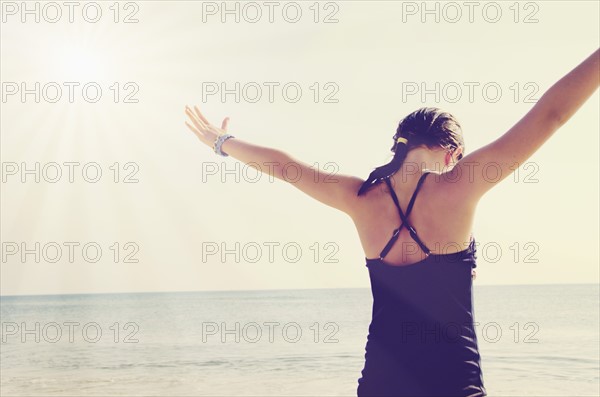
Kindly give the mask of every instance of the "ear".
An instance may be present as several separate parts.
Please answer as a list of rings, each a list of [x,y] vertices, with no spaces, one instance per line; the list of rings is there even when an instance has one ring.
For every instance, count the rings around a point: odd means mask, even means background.
[[[457,157],[457,159],[459,155],[463,153],[463,149],[462,147],[458,147],[455,151],[454,153],[455,153]]]
[[[446,152],[445,159],[445,166],[448,167],[450,163],[454,163],[458,162],[458,157],[462,152],[463,149],[460,147],[454,150],[455,151]],[[456,157],[456,160],[453,159],[453,157]]]
[[[452,161],[452,156],[453,156],[452,152],[448,151],[445,152],[444,165],[446,167],[450,166],[449,165]]]

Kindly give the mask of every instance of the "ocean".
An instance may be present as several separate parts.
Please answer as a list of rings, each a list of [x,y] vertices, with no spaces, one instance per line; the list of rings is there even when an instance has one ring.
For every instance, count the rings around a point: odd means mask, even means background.
[[[283,290],[27,296],[5,296],[0,298],[2,341],[0,348],[0,393],[3,397],[18,396],[354,396],[364,361],[364,350],[371,312],[372,297],[369,289],[322,289],[318,290]],[[600,292],[597,284],[576,285],[496,286],[474,286],[475,312],[484,380],[489,396],[600,396]]]

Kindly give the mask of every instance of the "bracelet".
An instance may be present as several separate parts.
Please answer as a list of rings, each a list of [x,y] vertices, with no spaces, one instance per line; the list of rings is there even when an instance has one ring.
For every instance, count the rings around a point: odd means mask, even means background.
[[[224,134],[218,136],[213,145],[213,149],[215,153],[219,155],[224,157],[228,157],[228,154],[225,153],[221,151],[221,147],[224,142],[228,139],[231,138],[236,138],[232,135],[228,134]]]

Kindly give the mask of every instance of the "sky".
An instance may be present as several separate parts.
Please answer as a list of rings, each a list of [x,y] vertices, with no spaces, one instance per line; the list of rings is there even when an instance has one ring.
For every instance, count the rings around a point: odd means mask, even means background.
[[[467,153],[493,141],[518,121],[549,87],[598,48],[600,39],[598,1],[474,2],[472,7],[458,2],[343,1],[333,2],[252,2],[136,1],[122,2],[77,3],[72,10],[59,3],[35,3],[3,2],[0,32],[0,79],[2,83],[0,150],[2,166],[0,295],[167,291],[369,287],[369,277],[357,233],[348,215],[319,203],[284,181],[272,181],[235,159],[218,157],[185,127],[184,105],[197,105],[214,125],[229,115],[229,132],[247,141],[282,150],[328,171],[366,177],[373,168],[389,161],[392,137],[400,119],[421,106],[436,106],[451,112],[462,123]],[[473,227],[479,250],[476,285],[582,283],[599,283],[599,91],[521,168],[481,199]]]

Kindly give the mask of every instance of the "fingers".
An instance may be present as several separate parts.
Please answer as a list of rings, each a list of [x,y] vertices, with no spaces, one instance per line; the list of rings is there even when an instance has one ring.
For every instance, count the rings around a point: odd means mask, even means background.
[[[195,135],[199,136],[199,131],[198,133],[197,129],[192,126],[186,121],[185,123],[186,125]]]
[[[190,130],[200,137],[207,134],[208,132],[212,132],[218,135],[220,135],[227,130],[229,119],[229,117],[227,117],[223,120],[221,129],[211,125],[208,121],[202,114],[196,105],[193,109],[186,105],[185,112],[188,116],[193,124],[193,126],[186,122],[186,124]]]
[[[198,118],[192,110],[187,106],[186,107],[186,113],[190,118],[194,124],[200,131],[204,131],[208,129],[208,126]]]
[[[207,120],[201,113],[198,107],[196,106],[194,106],[194,109],[198,118],[203,121],[206,125],[210,125],[210,124]]]

